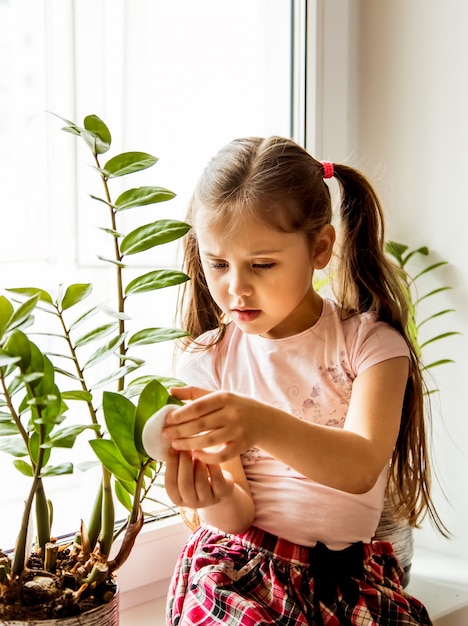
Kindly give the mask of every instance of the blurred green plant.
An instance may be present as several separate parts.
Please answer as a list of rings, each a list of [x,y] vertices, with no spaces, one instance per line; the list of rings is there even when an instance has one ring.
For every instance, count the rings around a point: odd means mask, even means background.
[[[454,308],[447,308],[437,309],[420,319],[421,303],[452,288],[450,286],[442,285],[421,293],[422,278],[443,267],[448,265],[447,261],[429,262],[413,275],[409,270],[409,261],[417,256],[429,259],[430,251],[426,245],[412,250],[405,244],[389,241],[385,245],[386,253],[390,255],[400,270],[400,276],[406,295],[408,310],[408,333],[421,359],[425,346],[461,333],[449,330],[434,335],[424,340],[421,339],[421,328],[435,319],[454,312]],[[454,359],[443,357],[422,365],[423,370],[426,371],[434,367],[453,362]],[[431,389],[429,393],[436,391]]]

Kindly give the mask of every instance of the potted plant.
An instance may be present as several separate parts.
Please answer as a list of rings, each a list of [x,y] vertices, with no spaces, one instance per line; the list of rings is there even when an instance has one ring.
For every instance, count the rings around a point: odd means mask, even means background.
[[[163,462],[149,458],[142,445],[141,434],[146,420],[165,404],[175,402],[166,389],[179,381],[152,374],[139,375],[145,362],[134,349],[187,335],[182,329],[155,327],[145,328],[135,319],[130,319],[126,309],[128,300],[140,294],[179,284],[189,279],[183,272],[169,269],[158,269],[135,276],[129,265],[129,258],[182,237],[190,229],[186,223],[171,219],[160,219],[137,226],[124,235],[121,220],[122,213],[169,200],[176,194],[162,187],[148,186],[126,189],[115,198],[111,192],[113,181],[153,166],[158,159],[144,152],[123,152],[101,163],[102,156],[110,150],[111,135],[105,123],[95,115],[88,115],[81,127],[66,119],[64,130],[83,140],[91,151],[96,172],[102,184],[103,194],[92,197],[108,215],[109,222],[102,228],[112,243],[113,256],[100,260],[113,266],[115,301],[112,307],[91,303],[92,283],[77,283],[59,287],[55,295],[39,287],[10,287],[0,298],[0,451],[12,455],[15,468],[31,479],[14,551],[0,553],[0,624],[56,623],[69,623],[118,624],[118,602],[114,574],[127,558],[143,523],[142,504],[159,475]],[[71,462],[56,463],[57,450],[72,448],[86,433],[90,434],[89,443],[95,463],[99,463],[101,476],[92,510],[82,514],[86,522],[77,520],[76,535],[71,541],[61,544],[53,538],[53,506],[46,494],[44,478],[73,472]],[[128,519],[116,530],[115,509],[116,498],[128,511]],[[112,552],[115,538],[122,533],[120,550]],[[76,422],[72,412],[79,413],[80,419]],[[96,615],[99,605],[105,608]]]

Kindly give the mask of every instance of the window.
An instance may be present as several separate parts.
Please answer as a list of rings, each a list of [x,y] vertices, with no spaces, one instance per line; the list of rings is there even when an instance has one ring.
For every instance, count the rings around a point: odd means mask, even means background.
[[[143,0],[0,0],[0,169],[2,229],[4,234],[0,251],[1,287],[33,285],[55,292],[60,282],[94,282],[103,300],[113,294],[107,294],[107,269],[95,259],[101,244],[95,205],[89,197],[95,183],[88,152],[60,129],[62,125],[49,111],[80,123],[85,115],[95,113],[107,123],[113,135],[111,154],[128,150],[146,150],[160,159],[151,172],[154,183],[176,191],[177,197],[161,209],[164,217],[183,218],[187,202],[203,164],[225,143],[238,135],[292,135],[292,66],[292,7],[301,3],[282,0],[176,0],[172,3]],[[53,500],[58,500],[53,530],[59,535],[75,528],[84,501],[94,494],[94,476],[75,472],[66,486],[63,478],[46,486]],[[18,484],[2,485],[0,507],[10,512],[2,521],[2,542],[12,542],[23,504],[22,479],[18,474]],[[163,307],[158,299],[157,325],[173,324],[173,294],[167,294]],[[170,371],[172,351],[168,343],[154,356],[160,372]],[[148,266],[178,264],[174,250],[148,258]],[[0,453],[0,474],[12,459]],[[87,448],[75,453],[87,456]]]

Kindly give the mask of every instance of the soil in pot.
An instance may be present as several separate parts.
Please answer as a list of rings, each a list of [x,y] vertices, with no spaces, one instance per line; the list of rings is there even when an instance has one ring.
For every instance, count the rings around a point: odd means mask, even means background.
[[[70,551],[66,549],[59,554],[54,572],[45,571],[41,557],[32,554],[25,570],[19,579],[0,584],[0,626],[38,625],[43,626],[66,626],[85,625],[118,626],[118,589],[114,580],[108,577],[98,584],[84,584],[79,582],[83,577],[78,567],[70,567]],[[117,617],[112,621],[113,613]],[[89,614],[89,619],[84,616]]]

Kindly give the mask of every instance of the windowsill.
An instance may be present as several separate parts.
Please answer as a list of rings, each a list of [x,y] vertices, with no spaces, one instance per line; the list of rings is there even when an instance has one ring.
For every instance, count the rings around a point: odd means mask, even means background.
[[[163,598],[156,599],[120,612],[120,619],[119,626],[166,626],[165,615],[165,603],[166,597],[161,597]]]
[[[117,580],[120,590],[120,607],[123,612],[135,606],[144,604],[156,600],[165,599],[169,582],[177,559],[190,532],[189,528],[185,525],[179,515],[168,519],[150,523],[145,525],[138,536],[134,547],[129,558],[117,575]]]
[[[427,550],[416,550],[411,572],[411,576],[407,591],[423,602],[428,611],[434,626],[466,626],[468,622],[468,570],[466,560]]]

